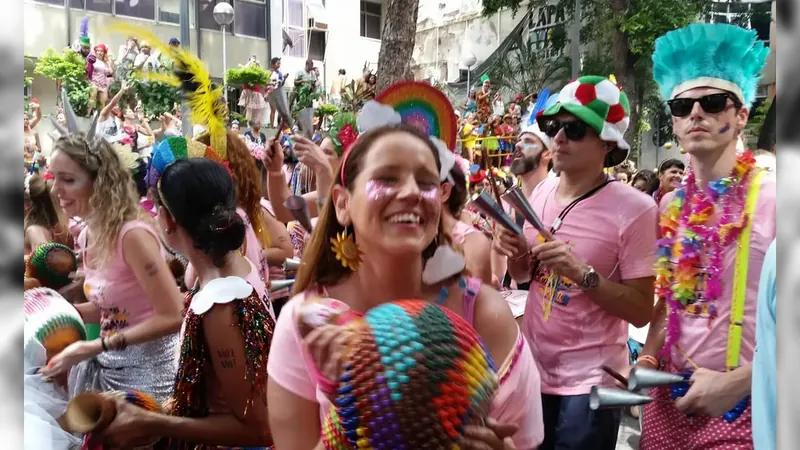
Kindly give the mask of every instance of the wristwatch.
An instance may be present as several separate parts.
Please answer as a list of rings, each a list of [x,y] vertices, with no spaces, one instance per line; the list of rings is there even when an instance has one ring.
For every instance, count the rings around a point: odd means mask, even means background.
[[[588,266],[588,270],[584,273],[582,281],[578,283],[579,287],[583,289],[591,289],[595,288],[599,285],[600,279],[599,275],[592,266]]]

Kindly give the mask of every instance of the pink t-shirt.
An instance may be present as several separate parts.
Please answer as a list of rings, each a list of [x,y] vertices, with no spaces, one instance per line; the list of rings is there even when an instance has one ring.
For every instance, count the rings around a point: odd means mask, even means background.
[[[135,229],[143,229],[152,235],[158,243],[162,257],[166,257],[166,253],[154,228],[146,222],[138,221],[131,221],[124,224],[119,234],[118,240],[114,255],[105,268],[99,269],[93,269],[88,266],[84,257],[83,269],[85,273],[84,292],[87,299],[95,304],[100,308],[101,316],[100,322],[101,330],[101,336],[106,336],[142,322],[154,314],[153,302],[139,283],[132,268],[124,261],[123,238],[128,232]],[[80,249],[86,249],[87,235],[89,228],[85,226],[80,233],[78,240]]]
[[[500,385],[492,401],[489,416],[502,423],[518,424],[520,430],[512,437],[518,449],[535,449],[544,439],[539,373],[531,355],[526,340],[520,334],[516,347],[499,368]],[[268,364],[268,373],[270,378],[282,387],[296,395],[320,405],[320,423],[323,423],[332,403],[320,388],[315,375],[319,373],[303,341],[298,328],[297,308],[305,300],[305,294],[300,294],[293,297],[283,308],[276,324]],[[466,320],[472,324],[472,309],[465,310]],[[474,298],[469,308],[474,308]]]
[[[591,297],[563,276],[559,281],[548,319],[544,319],[544,306],[545,280],[550,273],[541,265],[530,287],[524,317],[523,330],[530,344],[542,378],[542,393],[556,395],[587,395],[593,385],[615,386],[615,381],[600,368],[603,364],[621,372],[628,364],[628,323],[610,314],[594,303]],[[599,275],[614,282],[654,276],[656,230],[658,208],[652,198],[621,182],[611,182],[589,198],[577,204],[566,216],[555,237],[571,244],[573,255],[592,266]],[[555,194],[560,178],[544,180],[531,194],[530,203],[545,225],[549,227],[567,205],[557,202]],[[523,231],[529,243],[537,244],[538,232],[526,222]]]
[[[690,313],[685,310],[680,313],[681,332],[677,344],[699,367],[719,371],[725,371],[725,364],[733,285],[737,245],[733,244],[724,250],[722,274],[722,295],[713,303],[717,309],[717,316],[713,321],[709,321],[708,314],[703,312],[703,308],[696,308],[697,313]],[[776,234],[776,180],[774,174],[768,174],[762,180],[755,211],[751,234],[741,343],[740,344],[740,364],[751,362],[754,356],[757,298],[761,269],[765,255]],[[674,347],[671,352],[671,359],[678,369],[695,369]],[[660,204],[663,211],[675,194],[673,192],[664,196]]]

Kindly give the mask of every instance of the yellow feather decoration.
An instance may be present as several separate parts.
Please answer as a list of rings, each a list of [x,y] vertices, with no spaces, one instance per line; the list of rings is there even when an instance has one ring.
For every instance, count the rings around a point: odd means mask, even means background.
[[[167,84],[171,86],[177,87],[181,87],[181,81],[173,74],[156,72],[142,71],[138,71],[135,73],[135,77],[144,81],[153,82],[157,82]]]
[[[202,61],[187,51],[167,45],[152,32],[144,28],[124,23],[119,23],[109,28],[111,31],[151,42],[152,49],[157,50],[173,59],[175,76],[184,89],[184,96],[191,111],[193,123],[205,125],[211,136],[211,146],[223,161],[227,160],[227,145],[226,126],[227,110],[224,100],[222,87],[215,87],[212,83],[210,75]],[[188,84],[192,85],[190,89],[186,89]]]

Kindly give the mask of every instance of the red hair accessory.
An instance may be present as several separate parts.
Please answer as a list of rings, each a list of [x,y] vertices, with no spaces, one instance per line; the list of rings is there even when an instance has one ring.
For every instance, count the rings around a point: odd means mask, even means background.
[[[347,150],[343,152],[343,155],[341,159],[340,166],[340,177],[341,185],[345,187],[345,168],[346,162],[350,153],[350,149],[348,148]]]
[[[99,44],[94,47],[94,51],[97,51],[98,49],[103,50],[103,52],[107,54],[108,52],[106,45],[102,44]]]
[[[48,180],[52,180],[54,177],[52,173],[48,170],[48,172],[47,170],[43,176],[43,179]]]
[[[352,145],[356,140],[358,136],[356,132],[353,128],[351,124],[346,124],[337,135],[337,137],[341,143],[343,152],[347,152]]]

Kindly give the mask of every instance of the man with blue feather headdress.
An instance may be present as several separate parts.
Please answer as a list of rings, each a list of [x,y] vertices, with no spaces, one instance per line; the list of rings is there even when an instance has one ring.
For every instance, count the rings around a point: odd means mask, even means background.
[[[755,398],[750,406],[752,363],[756,352],[755,325],[759,275],[768,249],[776,234],[775,178],[758,167],[751,152],[737,149],[737,139],[746,125],[768,50],[757,38],[756,32],[727,24],[694,24],[668,33],[656,40],[653,62],[654,77],[672,115],[674,131],[690,162],[681,185],[661,200],[660,238],[657,245],[656,290],[658,300],[646,343],[638,360],[638,366],[682,374],[688,382],[650,389],[649,395],[656,400],[644,408],[641,450],[754,449],[751,421],[754,429],[763,407]]]

